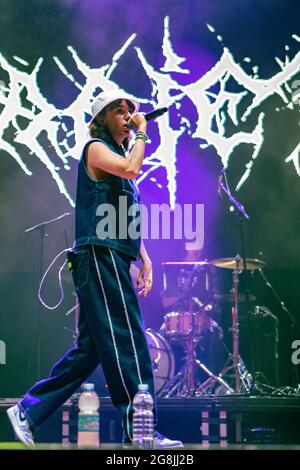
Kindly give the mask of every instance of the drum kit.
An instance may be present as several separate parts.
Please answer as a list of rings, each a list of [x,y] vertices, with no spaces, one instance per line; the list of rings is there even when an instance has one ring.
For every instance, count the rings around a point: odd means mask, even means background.
[[[163,281],[162,302],[165,308],[173,308],[164,315],[164,321],[159,332],[149,328],[145,331],[152,361],[156,392],[159,397],[184,397],[228,394],[248,392],[252,389],[253,383],[252,375],[248,371],[239,353],[239,332],[238,311],[240,303],[255,300],[253,295],[246,293],[239,293],[239,275],[244,271],[261,270],[266,263],[258,259],[241,259],[239,255],[235,257],[215,259],[210,261],[197,261],[167,262],[163,263]],[[212,371],[199,356],[198,351],[205,344],[205,340],[213,335],[218,336],[226,353],[225,363],[219,372]],[[223,331],[214,318],[218,308],[218,302],[226,302],[231,315],[232,353],[223,342]],[[219,267],[232,271],[233,289],[224,294],[219,294],[216,278],[216,271]],[[78,333],[78,305],[77,298],[74,292],[76,299],[76,305],[65,314],[68,315],[75,311],[75,330],[72,337],[75,345]],[[176,362],[173,350],[179,346],[183,352],[183,365],[176,374]],[[139,269],[132,263],[130,271],[132,279],[136,281]]]
[[[159,333],[151,329],[146,329],[146,334],[152,359],[156,389],[158,396],[166,397],[184,397],[220,394],[245,393],[251,390],[253,383],[252,375],[247,370],[239,352],[239,334],[238,311],[240,302],[253,300],[254,296],[239,293],[239,274],[246,270],[253,271],[262,268],[265,263],[258,259],[242,259],[239,255],[235,257],[195,262],[163,262],[163,289],[162,293],[163,305],[167,308],[173,306],[174,310],[166,313]],[[231,316],[232,354],[225,345],[227,359],[221,371],[216,373],[209,369],[197,352],[205,338],[217,332],[221,341],[223,337],[222,329],[214,319],[214,314],[217,308],[217,304],[220,300],[232,303],[230,310]],[[233,290],[226,294],[218,294],[216,283],[216,272],[218,268],[232,270]],[[184,364],[175,375],[175,361],[172,347],[175,343],[183,349]],[[200,375],[205,378],[200,381]]]

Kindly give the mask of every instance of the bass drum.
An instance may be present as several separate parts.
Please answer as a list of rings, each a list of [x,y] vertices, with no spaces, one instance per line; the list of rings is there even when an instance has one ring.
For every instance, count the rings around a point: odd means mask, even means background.
[[[157,397],[163,392],[164,388],[169,381],[174,377],[175,367],[175,360],[170,346],[166,340],[158,333],[154,330],[149,328],[145,331],[152,361],[153,371],[156,391]]]

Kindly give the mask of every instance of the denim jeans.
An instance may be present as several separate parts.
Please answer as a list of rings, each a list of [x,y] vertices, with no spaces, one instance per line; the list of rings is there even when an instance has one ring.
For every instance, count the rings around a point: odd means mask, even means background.
[[[155,403],[155,396],[151,357],[144,331],[144,327],[135,291],[129,271],[130,267],[130,258],[119,251],[98,245],[85,245],[70,253],[69,260],[72,265],[72,273],[80,308],[78,329],[79,333],[76,346],[69,350],[53,367],[49,378],[37,382],[26,394],[19,404],[34,431],[60,406],[65,402],[90,375],[97,366],[101,362],[112,401],[115,406],[120,409],[123,416],[124,439],[130,442],[132,435],[132,402],[139,383],[147,383]],[[156,423],[156,406],[154,406],[154,414]]]

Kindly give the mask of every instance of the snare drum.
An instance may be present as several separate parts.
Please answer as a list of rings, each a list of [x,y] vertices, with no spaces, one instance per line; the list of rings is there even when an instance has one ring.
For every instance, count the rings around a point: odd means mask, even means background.
[[[193,312],[192,317],[189,311],[183,311],[179,312],[170,312],[165,315],[164,320],[164,324],[161,330],[165,336],[176,339],[188,336],[192,333],[192,329],[194,325],[194,330],[193,332],[194,336],[199,337],[209,329],[210,325],[210,319],[208,315],[204,312]]]

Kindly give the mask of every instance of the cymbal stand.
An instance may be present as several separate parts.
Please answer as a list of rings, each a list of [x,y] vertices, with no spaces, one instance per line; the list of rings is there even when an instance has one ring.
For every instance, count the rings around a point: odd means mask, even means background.
[[[209,391],[209,386],[212,391],[211,387],[217,380],[224,388],[224,393],[241,393],[241,380],[246,391],[249,391],[252,382],[248,383],[249,375],[239,355],[239,335],[238,312],[238,295],[239,273],[239,264],[241,260],[240,256],[236,254],[236,266],[233,272],[234,300],[234,305],[232,308],[232,322],[233,344],[233,354],[230,355],[223,369],[218,376],[210,375],[210,371],[206,370],[206,372],[211,376],[205,382],[198,387],[198,391]],[[222,377],[228,374],[234,368],[235,379],[234,382],[234,389],[229,386],[223,379]],[[198,360],[198,365],[204,366]],[[228,365],[232,360],[232,366]]]
[[[238,312],[238,293],[239,273],[238,269],[240,258],[238,254],[236,257],[236,267],[233,272],[234,299],[234,305],[232,308],[232,321],[233,343],[233,361],[235,372],[235,393],[239,393],[241,388],[240,384],[239,367],[239,335]]]
[[[234,388],[233,393],[241,393],[243,385],[243,391],[248,392],[251,390],[253,383],[252,375],[247,370],[239,353],[239,333],[238,310],[238,298],[239,272],[239,268],[241,265],[241,258],[237,253],[236,258],[236,266],[233,272],[234,305],[233,305],[231,310],[232,316],[232,337],[233,353],[229,355],[228,359],[223,369],[219,375],[221,376],[227,376],[231,370],[234,370]]]
[[[244,225],[244,221],[250,219],[249,215],[242,204],[235,198],[231,192],[227,179],[225,168],[224,167],[220,174],[218,183],[220,188],[227,196],[229,200],[237,210],[237,214],[239,222],[242,254],[242,261],[239,255],[236,256],[236,267],[233,274],[234,296],[234,307],[232,308],[233,322],[233,340],[234,342],[233,357],[236,376],[235,385],[236,393],[240,388],[240,383],[238,377],[238,365],[239,357],[238,348],[239,342],[238,319],[238,281],[239,267],[241,264],[245,274],[244,278],[246,290],[245,288],[247,319],[247,326],[251,337],[252,335],[251,323],[250,319],[249,296],[247,277],[248,271],[247,266],[245,234]],[[252,362],[251,369],[251,374],[247,374],[251,377],[252,388],[254,387],[255,367],[255,358],[252,341],[250,343],[251,358]],[[225,185],[223,179],[224,177]]]

